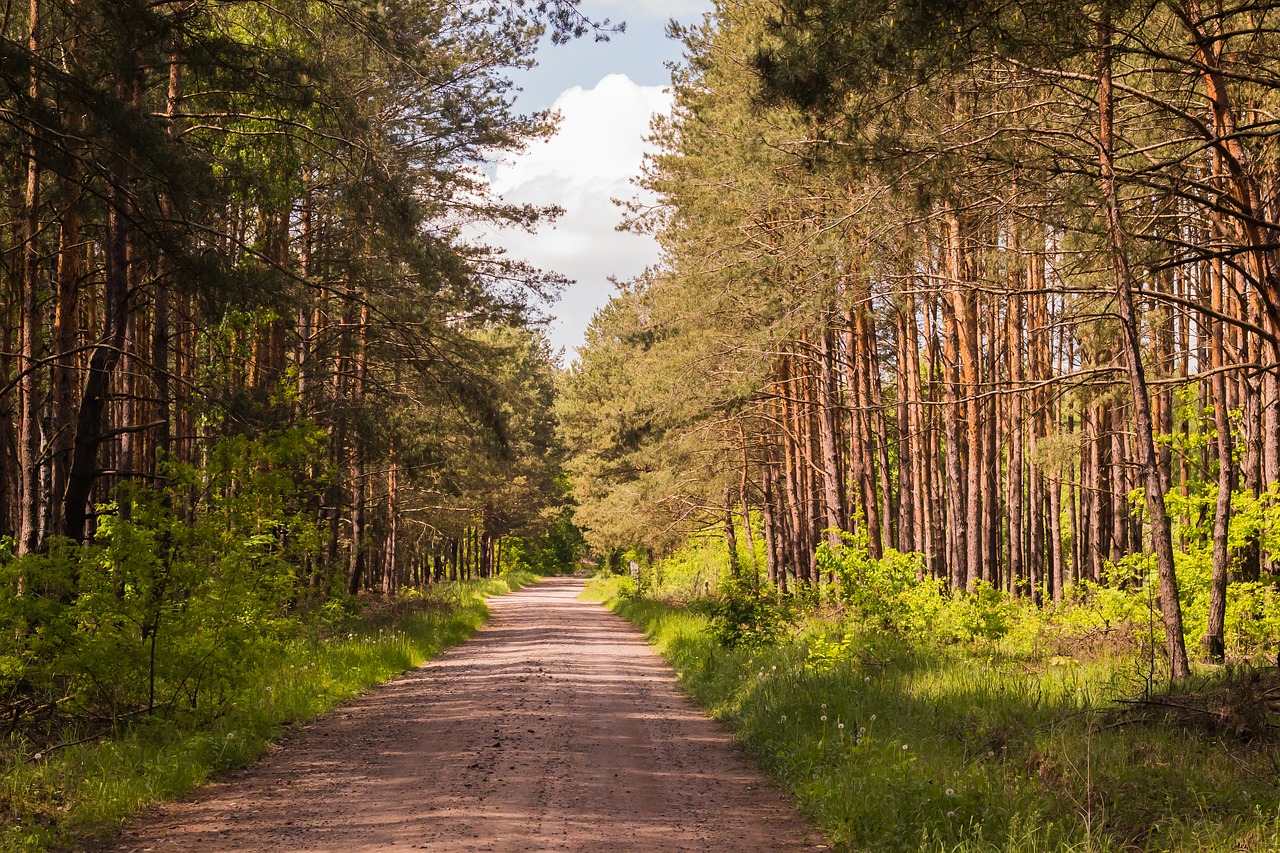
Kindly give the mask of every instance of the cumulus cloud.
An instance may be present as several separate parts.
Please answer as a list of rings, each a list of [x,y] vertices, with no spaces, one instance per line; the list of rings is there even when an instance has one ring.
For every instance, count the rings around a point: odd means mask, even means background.
[[[543,226],[536,234],[508,231],[490,237],[514,257],[528,260],[540,268],[557,271],[575,280],[552,310],[556,317],[551,330],[553,344],[571,349],[579,345],[592,313],[612,295],[610,276],[625,279],[637,275],[657,258],[658,250],[652,238],[615,231],[623,213],[611,199],[632,197],[637,192],[630,182],[639,173],[648,145],[645,141],[652,114],[670,110],[671,96],[660,87],[638,85],[625,75],[613,74],[605,77],[593,88],[573,87],[563,92],[552,107],[562,115],[557,135],[534,145],[518,159],[497,165],[490,174],[491,188],[509,202],[561,206],[566,212],[554,226]]]

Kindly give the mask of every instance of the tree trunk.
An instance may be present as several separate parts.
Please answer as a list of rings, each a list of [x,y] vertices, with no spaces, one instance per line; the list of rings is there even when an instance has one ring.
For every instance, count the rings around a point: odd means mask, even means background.
[[[960,422],[961,393],[963,387],[960,376],[957,324],[953,305],[944,302],[943,309],[944,326],[944,358],[946,374],[943,411],[946,448],[945,496],[947,541],[947,564],[950,584],[953,590],[965,589],[968,583],[967,566],[968,547],[967,506]]]
[[[1171,678],[1182,681],[1191,675],[1186,651],[1171,535],[1153,434],[1153,426],[1127,256],[1114,163],[1114,108],[1111,69],[1111,37],[1109,7],[1104,5],[1100,27],[1099,70],[1099,159],[1107,227],[1112,256],[1116,297],[1132,399],[1139,461],[1143,473],[1147,507],[1152,531],[1152,544],[1160,582],[1161,609],[1165,627]]]
[[[842,485],[843,477],[838,450],[837,413],[839,403],[835,374],[836,353],[829,318],[825,316],[820,336],[819,359],[820,379],[819,390],[820,438],[822,465],[823,500],[828,543],[834,548],[840,545],[840,534],[846,515]]]
[[[967,463],[965,470],[965,543],[963,585],[968,589],[983,576],[982,553],[983,535],[982,514],[983,494],[983,449],[981,393],[977,319],[971,292],[962,285],[965,272],[963,235],[959,217],[953,210],[947,214],[948,233],[948,270],[957,341],[958,362],[961,380],[960,393],[966,396],[964,407],[966,425]]]
[[[767,462],[762,469],[762,514],[766,559],[766,572],[769,583],[777,586],[779,593],[785,593],[785,570],[781,567],[779,558],[780,548],[774,491],[775,471],[772,462]]]
[[[89,358],[86,379],[76,420],[62,514],[64,529],[58,532],[77,541],[84,541],[90,533],[87,529],[92,489],[99,475],[98,452],[104,436],[106,411],[111,380],[125,343],[132,292],[133,270],[131,196],[133,166],[131,153],[123,150],[113,158],[108,178],[107,217],[104,239],[104,280],[102,301],[103,331]],[[142,86],[139,80],[117,82],[117,93],[123,103],[136,105]]]
[[[1014,292],[1010,298],[1006,317],[1007,361],[1012,392],[1009,401],[1009,445],[1007,469],[1006,508],[1007,506],[1009,553],[1007,588],[1013,594],[1024,579],[1023,474],[1024,467],[1023,448],[1024,422],[1023,406],[1024,362],[1025,356],[1023,318],[1023,298],[1021,294],[1021,275],[1016,275],[1012,283]],[[1018,252],[1019,245],[1016,239],[1019,230],[1015,226],[1012,232],[1014,239],[1011,251]],[[1015,256],[1013,268],[1020,270],[1021,259]]]
[[[895,311],[896,353],[896,403],[895,407],[897,442],[898,501],[899,509],[897,531],[897,547],[907,553],[919,551],[921,547],[917,531],[917,508],[921,490],[915,478],[915,460],[918,455],[918,438],[912,428],[909,408],[913,397],[908,376],[910,368],[909,347],[914,345],[908,334],[905,315],[900,303]]]
[[[1223,334],[1223,323],[1217,319],[1211,319],[1211,364],[1213,371],[1210,381],[1216,431],[1217,491],[1213,531],[1212,575],[1206,632],[1203,641],[1209,661],[1221,664],[1225,658],[1225,621],[1228,578],[1231,559],[1228,544],[1232,489],[1232,448],[1225,374],[1226,361]],[[1212,261],[1211,308],[1220,314],[1223,309],[1223,272],[1221,259]]]
[[[788,554],[796,580],[802,584],[809,581],[803,536],[801,485],[799,474],[800,454],[798,448],[797,419],[791,417],[796,405],[789,399],[794,392],[790,374],[791,355],[784,355],[781,360],[782,369],[780,402],[785,433],[783,437],[784,455],[785,502],[788,515]]]
[[[28,128],[30,139],[26,157],[26,185],[25,192],[21,327],[19,449],[20,483],[17,552],[20,556],[40,549],[40,523],[43,501],[40,478],[41,447],[39,414],[40,406],[37,362],[42,321],[39,311],[40,280],[39,216],[40,194],[40,168],[36,146],[37,128],[33,125]],[[40,48],[40,0],[29,0],[29,45],[31,64],[28,80],[28,94],[33,104],[39,101],[40,93],[37,65]]]
[[[726,556],[730,576],[736,580],[741,576],[737,545],[736,526],[734,519],[734,498],[733,491],[730,487],[726,487],[723,496],[723,527],[725,536]]]

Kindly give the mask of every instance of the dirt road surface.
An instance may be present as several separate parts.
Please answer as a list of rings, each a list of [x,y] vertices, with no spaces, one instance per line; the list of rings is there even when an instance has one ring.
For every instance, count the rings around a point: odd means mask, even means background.
[[[406,851],[526,853],[545,851],[631,851],[635,853],[786,851],[812,849],[821,842],[782,794],[769,786],[720,729],[679,692],[672,672],[627,622],[597,605],[577,601],[582,581],[554,579],[490,601],[492,619],[473,639],[295,733],[268,757],[239,776],[209,784],[190,801],[162,807],[118,838],[113,849],[121,851]]]

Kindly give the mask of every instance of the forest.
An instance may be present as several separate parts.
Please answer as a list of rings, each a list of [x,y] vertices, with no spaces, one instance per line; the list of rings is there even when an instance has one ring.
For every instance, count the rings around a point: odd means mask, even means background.
[[[1051,606],[1095,586],[1152,588],[1163,628],[1165,669],[1176,680],[1188,677],[1189,660],[1276,654],[1275,593],[1280,452],[1280,388],[1275,371],[1280,315],[1280,172],[1276,117],[1278,6],[1267,3],[915,3],[791,0],[722,4],[701,25],[675,29],[687,52],[674,80],[675,109],[653,129],[660,147],[641,181],[657,201],[630,205],[629,226],[656,235],[664,258],[597,315],[560,404],[580,522],[594,546],[668,552],[691,531],[712,523],[729,543],[731,571],[738,572],[737,539],[779,592],[825,587],[838,575],[822,557],[861,549],[864,561],[918,554],[917,575],[969,593],[986,588]]]
[[[551,407],[558,368],[538,313],[563,282],[482,243],[478,225],[533,228],[559,211],[505,203],[491,194],[481,167],[551,133],[552,116],[513,111],[511,71],[530,66],[541,37],[562,41],[602,29],[566,3],[403,3],[12,0],[0,6],[0,277],[0,735],[19,757],[151,718],[210,724],[256,688],[253,674],[303,632],[344,626],[360,595],[395,596],[443,580],[478,581],[537,559],[536,542],[563,522],[564,485]],[[0,794],[0,824],[19,800]]]
[[[748,750],[843,850],[923,851],[1280,850],[1275,810],[1280,646],[1280,141],[1280,5],[1263,0],[1056,3],[743,0],[719,3],[699,24],[670,27],[686,51],[673,76],[674,109],[652,125],[655,145],[626,225],[658,239],[663,257],[597,313],[557,403],[579,525],[602,562],[639,575],[599,581],[588,592],[642,627],[699,702],[733,727]]]
[[[539,44],[623,33],[570,0],[0,0],[0,848],[43,850],[119,826],[139,809],[254,761],[281,732],[415,666],[485,622],[485,599],[557,572],[598,573],[586,592],[642,626],[696,700],[722,720],[837,848],[888,850],[1280,850],[1276,741],[1280,707],[1280,1],[718,0],[700,22],[667,27],[684,48],[634,198],[619,200],[625,228],[656,240],[661,256],[643,275],[618,285],[572,359],[551,348],[546,311],[567,282],[486,242],[493,230],[549,228],[563,211],[495,198],[485,169],[555,134],[555,114],[517,110],[512,73],[534,66]]]

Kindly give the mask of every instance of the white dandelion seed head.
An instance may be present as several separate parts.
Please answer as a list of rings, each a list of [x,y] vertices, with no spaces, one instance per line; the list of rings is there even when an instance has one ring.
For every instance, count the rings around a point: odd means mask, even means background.
[[[953,788],[947,788],[944,794],[948,797],[952,797],[956,794]]]
[[[826,722],[828,718],[825,714],[820,717],[821,722]]]
[[[904,743],[901,748],[905,751],[906,750],[910,747],[907,746],[909,745]]]
[[[948,811],[947,813],[947,817],[950,818],[954,818],[955,816],[955,812],[953,811]]]
[[[877,715],[876,714],[872,714],[869,719],[873,722],[877,719]]]
[[[845,729],[845,723],[841,722],[837,724],[837,728],[841,730]]]

